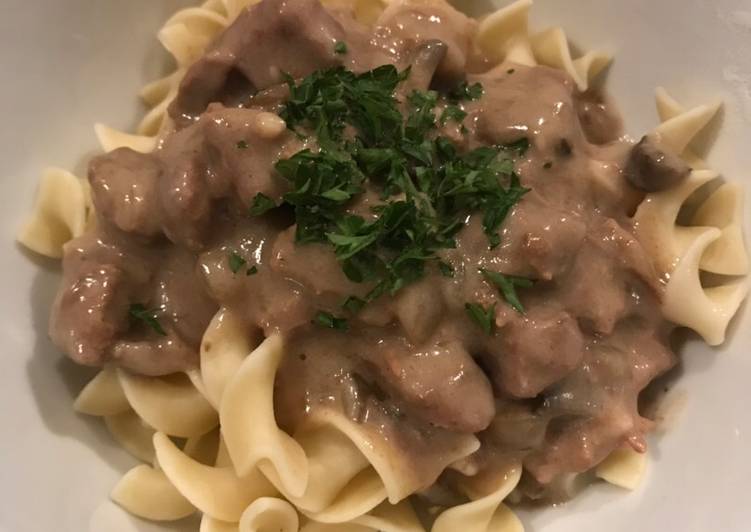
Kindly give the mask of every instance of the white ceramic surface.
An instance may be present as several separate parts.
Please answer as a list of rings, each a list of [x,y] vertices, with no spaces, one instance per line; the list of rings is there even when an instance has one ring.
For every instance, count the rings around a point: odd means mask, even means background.
[[[81,170],[84,155],[97,148],[91,125],[97,120],[125,128],[134,125],[140,109],[135,94],[140,84],[160,73],[164,59],[154,35],[161,21],[186,0],[0,0],[0,200],[0,337],[4,339],[0,370],[0,532],[155,530],[125,515],[107,501],[107,492],[133,461],[113,445],[102,423],[76,416],[71,409],[72,398],[90,374],[61,359],[46,337],[47,313],[59,274],[55,264],[30,257],[13,244],[13,237],[30,206],[40,169],[49,164]],[[599,484],[576,500],[560,507],[522,514],[530,532],[580,532],[751,531],[751,414],[749,410],[751,367],[749,312],[733,324],[731,342],[714,351],[691,339],[684,346],[681,378],[673,387],[667,399],[677,405],[669,431],[652,439],[652,460],[643,486],[632,494]],[[634,136],[656,124],[652,89],[663,84],[681,101],[692,105],[721,94],[727,105],[711,161],[730,178],[751,183],[751,6],[750,0],[537,0],[533,17],[535,25],[561,24],[581,48],[599,47],[615,53],[616,61],[610,72],[610,87],[625,116],[627,128]],[[464,6],[479,9],[481,0],[470,0]],[[187,529],[183,522],[171,530]]]

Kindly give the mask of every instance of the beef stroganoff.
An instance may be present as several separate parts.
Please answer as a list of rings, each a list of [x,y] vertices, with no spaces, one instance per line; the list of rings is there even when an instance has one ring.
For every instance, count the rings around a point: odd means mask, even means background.
[[[63,281],[52,311],[50,334],[59,348],[80,364],[103,368],[75,400],[76,411],[102,417],[116,441],[144,463],[127,472],[110,496],[134,515],[163,522],[201,513],[201,531],[518,531],[523,527],[507,505],[530,500],[559,501],[571,496],[576,479],[590,472],[614,484],[633,489],[644,470],[651,421],[640,413],[639,394],[677,362],[668,340],[676,325],[693,329],[711,346],[723,343],[728,324],[746,296],[748,264],[741,227],[743,192],[738,184],[724,182],[692,151],[691,142],[719,111],[719,103],[686,109],[661,89],[656,93],[661,124],[635,143],[622,135],[621,119],[597,81],[610,58],[594,51],[573,59],[561,28],[531,33],[526,22],[531,0],[520,0],[480,20],[471,19],[441,0],[262,0],[212,0],[181,11],[168,21],[158,37],[177,62],[177,71],[145,88],[142,95],[151,108],[135,135],[96,125],[105,153],[91,160],[87,182],[56,168],[44,174],[33,216],[18,239],[33,251],[63,259]]]

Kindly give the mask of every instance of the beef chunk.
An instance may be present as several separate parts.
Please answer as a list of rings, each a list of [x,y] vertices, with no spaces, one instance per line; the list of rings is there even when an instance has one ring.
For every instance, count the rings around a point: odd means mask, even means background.
[[[525,316],[510,322],[500,333],[500,350],[487,364],[494,370],[494,380],[503,393],[518,398],[533,398],[550,385],[560,380],[578,366],[584,353],[584,339],[575,319],[565,312],[553,308],[532,307]]]
[[[181,84],[177,97],[170,106],[169,114],[179,126],[184,126],[197,119],[210,103],[224,101],[238,84],[237,78],[245,79],[252,90],[262,90],[282,82],[284,72],[295,78],[306,76],[316,70],[341,65],[342,57],[336,54],[334,49],[336,42],[345,40],[344,28],[315,0],[265,0],[242,12],[235,22],[222,34],[211,50],[200,59],[190,68]]]
[[[412,352],[404,345],[393,345],[381,350],[371,359],[384,381],[385,389],[405,402],[409,411],[422,420],[453,431],[474,433],[483,430],[489,425],[495,414],[493,394],[488,379],[461,344],[457,342],[451,342],[444,345],[435,345],[417,352]]]
[[[149,237],[154,236],[160,232],[160,223],[157,192],[157,183],[161,170],[158,160],[149,154],[142,154],[127,148],[121,148],[95,158],[89,164],[89,178],[95,210],[100,218],[114,225],[123,231]]]

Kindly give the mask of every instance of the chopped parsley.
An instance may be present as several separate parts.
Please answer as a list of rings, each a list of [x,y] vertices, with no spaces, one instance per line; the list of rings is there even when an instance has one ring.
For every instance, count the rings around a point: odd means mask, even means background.
[[[448,105],[440,118],[436,116],[436,107],[447,99],[436,91],[411,91],[401,103],[394,94],[398,86],[409,74],[409,69],[400,72],[391,64],[357,75],[341,67],[316,72],[298,82],[288,77],[290,96],[281,113],[288,127],[300,135],[316,134],[319,150],[306,149],[276,163],[276,171],[291,184],[282,201],[294,210],[297,243],[324,243],[332,246],[346,276],[353,282],[370,284],[372,288],[359,306],[388,293],[392,294],[424,276],[428,262],[439,263],[438,251],[456,247],[455,237],[471,214],[478,213],[491,248],[500,243],[499,228],[510,210],[528,190],[522,186],[515,170],[515,159],[523,155],[530,143],[524,138],[508,146],[483,147],[463,152],[437,129],[443,120],[462,120],[466,114],[456,103]],[[347,211],[350,204],[364,192],[366,182],[380,194],[380,202],[371,207],[373,216],[367,217]],[[464,84],[453,90],[447,101],[478,99],[484,93],[481,84]],[[318,321],[335,317],[319,313]],[[358,311],[350,304],[346,309],[351,312]],[[439,265],[445,276],[449,270]]]
[[[366,301],[358,297],[354,296],[349,296],[342,305],[342,308],[353,314],[357,314],[365,305]]]
[[[509,305],[520,313],[524,313],[525,309],[521,303],[516,292],[516,287],[529,288],[535,283],[532,280],[522,277],[506,275],[486,269],[481,269],[480,271],[484,278],[496,287]]]
[[[339,55],[342,55],[347,53],[348,52],[348,48],[346,43],[342,41],[337,41],[334,47],[334,52]]]
[[[452,121],[460,123],[466,118],[467,114],[466,112],[456,105],[453,104],[446,107],[443,112],[441,116],[440,121],[442,125],[446,124],[448,121]]]
[[[528,138],[523,137],[518,140],[508,144],[504,145],[504,148],[508,150],[515,151],[520,157],[525,155],[529,148],[530,144]]]
[[[470,318],[487,334],[492,334],[495,327],[495,320],[494,322],[496,304],[494,304],[487,309],[478,303],[465,303],[465,309]]]
[[[129,315],[132,322],[141,322],[147,325],[158,334],[162,336],[167,336],[167,334],[159,322],[156,316],[157,312],[152,310],[148,310],[143,304],[137,303],[135,304],[131,304],[129,308]]]
[[[484,88],[479,82],[469,85],[466,81],[459,84],[459,85],[449,92],[448,97],[450,101],[458,102],[459,101],[471,101],[480,99],[484,93]]]
[[[245,259],[236,252],[231,252],[228,257],[228,264],[231,271],[235,274],[239,272],[247,263]]]
[[[344,331],[348,330],[349,326],[346,319],[336,317],[330,313],[322,311],[319,311],[315,316],[312,322],[313,324],[328,328]]]
[[[237,150],[238,149],[247,149],[249,146],[246,140],[241,140],[236,143]]]
[[[275,202],[270,198],[262,193],[258,193],[254,198],[250,208],[250,215],[254,216],[258,216],[276,207]]]
[[[247,269],[246,274],[248,276],[254,275],[258,273],[258,267],[255,265]]]
[[[444,277],[453,278],[455,273],[454,268],[449,264],[443,261],[439,261],[438,266],[441,273]]]

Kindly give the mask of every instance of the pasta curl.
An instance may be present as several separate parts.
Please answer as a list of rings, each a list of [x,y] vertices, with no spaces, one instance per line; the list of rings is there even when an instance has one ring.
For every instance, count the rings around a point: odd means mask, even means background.
[[[90,202],[83,181],[67,171],[57,168],[48,168],[44,172],[40,182],[31,216],[20,231],[17,237],[18,242],[35,253],[53,258],[62,258],[64,244],[70,240],[83,234],[86,227]]]
[[[720,109],[720,104],[703,105],[687,110],[670,97],[664,89],[657,89],[657,108],[663,123],[654,130],[659,139],[680,154],[695,168],[686,180],[678,186],[661,192],[649,194],[639,207],[634,218],[640,240],[654,259],[658,272],[664,276],[665,286],[663,309],[666,318],[679,325],[694,329],[709,345],[720,345],[724,340],[727,327],[748,292],[748,283],[744,277],[740,278],[729,276],[745,276],[748,272],[748,257],[742,235],[741,216],[743,205],[742,189],[732,184],[723,184],[699,203],[689,225],[678,224],[679,217],[690,201],[706,187],[719,182],[719,174],[706,168],[706,164],[697,157],[691,149],[691,143]],[[700,272],[719,274],[712,284],[705,282]]]
[[[572,58],[568,40],[562,28],[551,28],[530,36],[528,20],[529,11],[532,5],[532,0],[518,0],[488,16],[480,23],[476,38],[476,44],[479,49],[496,61],[508,61],[530,66],[540,64],[563,70],[573,78],[579,90],[586,91],[592,80],[613,60],[610,56],[601,52],[592,51],[577,59]]]

